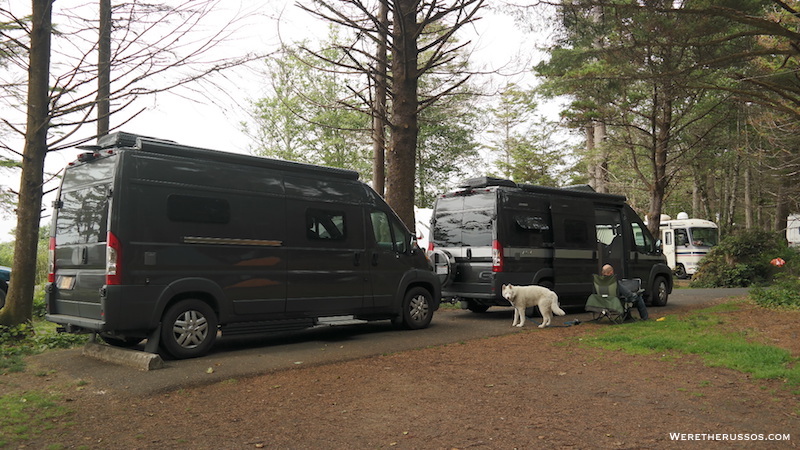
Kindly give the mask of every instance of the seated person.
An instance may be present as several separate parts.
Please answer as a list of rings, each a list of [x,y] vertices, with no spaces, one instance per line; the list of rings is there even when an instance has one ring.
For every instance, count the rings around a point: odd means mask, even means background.
[[[648,320],[648,312],[644,301],[641,295],[632,292],[622,283],[618,279],[617,283],[619,296],[630,302],[634,303],[639,313],[640,318],[643,320]],[[614,275],[614,270],[612,266],[606,263],[601,270],[601,275],[606,276]]]

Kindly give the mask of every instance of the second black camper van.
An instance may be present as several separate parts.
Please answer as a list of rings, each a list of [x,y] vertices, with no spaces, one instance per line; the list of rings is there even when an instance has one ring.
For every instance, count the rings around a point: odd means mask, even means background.
[[[611,264],[620,278],[641,280],[646,299],[651,305],[665,305],[673,285],[672,274],[657,243],[639,217],[626,203],[624,196],[597,193],[588,186],[569,188],[554,188],[520,184],[504,179],[482,177],[465,181],[458,190],[441,195],[436,202],[432,219],[432,240],[428,250],[433,251],[436,270],[443,284],[443,297],[461,301],[464,307],[480,313],[494,305],[510,306],[501,295],[502,284],[530,285],[537,284],[555,289],[563,306],[582,306],[592,291],[592,274],[599,273],[603,264]]]

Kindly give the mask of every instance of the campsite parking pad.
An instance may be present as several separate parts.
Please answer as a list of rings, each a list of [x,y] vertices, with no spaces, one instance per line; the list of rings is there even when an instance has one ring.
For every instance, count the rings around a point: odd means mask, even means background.
[[[141,372],[79,356],[80,350],[49,352],[30,359],[27,372],[3,377],[4,388],[56,391],[71,415],[54,421],[54,427],[20,444],[39,449],[46,444],[92,448],[294,448],[298,447],[499,448],[562,447],[599,448],[680,447],[687,441],[673,439],[669,433],[680,433],[682,438],[707,439],[710,434],[732,446],[769,448],[797,446],[800,435],[800,403],[793,388],[778,381],[751,380],[749,376],[727,369],[707,367],[695,356],[632,355],[583,347],[579,337],[605,325],[589,324],[540,330],[530,323],[523,330],[511,329],[511,309],[498,309],[481,315],[448,309],[438,312],[430,329],[412,332],[392,330],[388,322],[338,329],[323,329],[259,339],[222,340],[211,355],[196,360],[166,361],[165,369]],[[799,313],[777,313],[747,306],[725,318],[726,324],[799,354],[797,339]],[[651,317],[682,313],[707,299],[742,294],[736,291],[677,290],[666,308],[651,308]],[[557,325],[580,318],[585,314],[569,314],[555,319]],[[772,433],[792,440],[767,441]]]

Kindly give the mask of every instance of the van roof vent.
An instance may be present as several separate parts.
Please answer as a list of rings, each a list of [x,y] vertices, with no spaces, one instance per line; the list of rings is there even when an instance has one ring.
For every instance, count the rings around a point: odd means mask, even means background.
[[[98,138],[98,147],[102,149],[114,147],[136,147],[138,138],[145,138],[151,140],[174,143],[174,141],[172,141],[134,134],[120,131],[102,136]]]
[[[457,187],[464,188],[482,188],[492,186],[517,187],[517,184],[510,180],[493,177],[483,176],[485,177],[478,177],[465,180]]]

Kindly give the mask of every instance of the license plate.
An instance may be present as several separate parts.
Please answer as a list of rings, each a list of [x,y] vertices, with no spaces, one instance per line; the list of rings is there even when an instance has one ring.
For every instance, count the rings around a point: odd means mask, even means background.
[[[75,276],[61,276],[58,278],[57,287],[60,289],[69,290],[73,289],[75,282]]]

